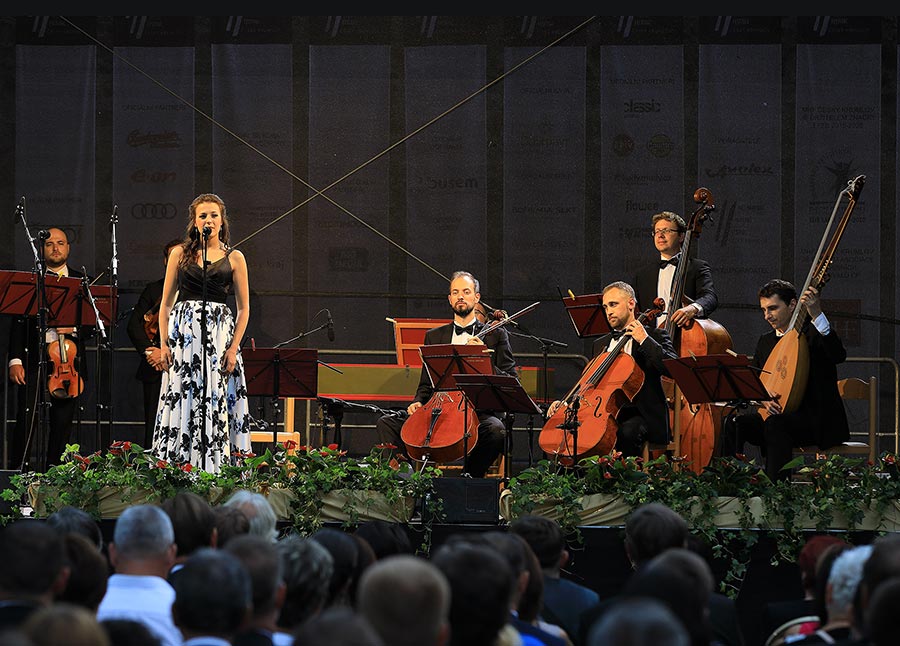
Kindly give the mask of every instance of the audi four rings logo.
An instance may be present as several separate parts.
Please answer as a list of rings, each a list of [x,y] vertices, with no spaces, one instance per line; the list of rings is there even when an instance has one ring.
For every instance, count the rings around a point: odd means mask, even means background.
[[[173,219],[177,214],[177,207],[172,203],[141,203],[132,205],[131,214],[134,219],[151,220],[164,220]]]

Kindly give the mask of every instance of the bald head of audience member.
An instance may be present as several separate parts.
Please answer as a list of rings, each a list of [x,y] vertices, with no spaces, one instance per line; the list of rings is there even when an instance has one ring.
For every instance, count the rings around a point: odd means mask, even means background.
[[[144,575],[166,578],[175,561],[177,547],[174,541],[174,530],[169,516],[157,505],[134,505],[126,509],[117,520],[114,529],[113,540],[109,546],[110,561],[117,574]]]
[[[425,559],[409,555],[394,555],[384,557],[366,569],[361,578],[358,591],[358,610],[371,624],[387,646],[440,646],[447,643],[449,626],[450,586],[445,576],[437,567]]]

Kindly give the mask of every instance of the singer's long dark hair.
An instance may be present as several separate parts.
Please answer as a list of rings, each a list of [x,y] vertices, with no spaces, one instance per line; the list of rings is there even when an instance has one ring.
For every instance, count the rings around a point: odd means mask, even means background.
[[[218,205],[221,211],[222,223],[219,233],[219,241],[227,247],[229,236],[229,226],[225,203],[218,195],[211,193],[205,193],[197,196],[189,206],[189,215],[184,240],[182,244],[183,252],[179,265],[181,268],[185,268],[200,257],[202,240],[201,235],[195,224],[196,208],[198,204],[210,202]]]

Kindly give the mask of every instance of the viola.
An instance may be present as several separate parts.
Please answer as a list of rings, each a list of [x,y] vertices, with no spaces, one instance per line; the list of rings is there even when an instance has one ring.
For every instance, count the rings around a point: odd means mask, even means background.
[[[670,406],[670,423],[673,431],[679,434],[681,454],[686,458],[688,468],[699,474],[711,459],[721,430],[722,416],[713,409],[711,403],[692,407],[671,378],[663,377],[663,388]],[[680,357],[699,356],[723,353],[733,347],[732,338],[722,325],[711,319],[692,319],[684,329],[674,323],[671,314],[680,307],[688,304],[689,300],[684,294],[688,261],[678,263],[673,281],[671,298],[667,306],[668,315],[664,328],[670,336],[677,353]],[[700,187],[694,193],[694,202],[699,205],[691,217],[680,251],[680,258],[689,259],[691,245],[694,239],[700,236],[704,222],[715,208],[713,197],[708,188]]]
[[[64,334],[59,334],[59,339],[48,344],[47,351],[52,365],[52,369],[48,381],[48,389],[52,397],[61,399],[76,398],[83,390],[83,381],[74,366],[73,361],[77,352],[76,344]]]
[[[618,427],[617,416],[621,408],[632,400],[644,384],[644,373],[637,365],[632,356],[621,351],[631,336],[623,335],[611,350],[600,354],[589,363],[578,382],[564,398],[567,405],[559,407],[545,422],[539,436],[539,445],[546,454],[569,461],[593,455],[604,455],[611,452],[615,446]],[[641,313],[637,320],[643,324],[661,312],[657,306]]]

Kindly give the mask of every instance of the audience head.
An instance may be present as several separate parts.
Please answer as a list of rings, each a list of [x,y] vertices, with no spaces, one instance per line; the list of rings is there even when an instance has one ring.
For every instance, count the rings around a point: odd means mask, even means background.
[[[366,540],[371,547],[377,560],[395,554],[410,554],[414,553],[409,537],[403,524],[378,519],[361,523],[355,531],[356,535]]]
[[[866,545],[844,550],[835,559],[827,579],[826,598],[829,620],[842,619],[850,620],[854,601],[859,583],[862,577],[863,568],[873,549],[871,545]]]
[[[286,589],[285,598],[278,621],[279,626],[287,630],[294,629],[322,610],[326,604],[333,571],[333,558],[330,552],[318,542],[295,535],[290,535],[278,541],[277,546],[280,555]]]
[[[251,582],[253,614],[254,618],[259,618],[277,615],[283,602],[285,588],[282,581],[282,566],[276,544],[259,536],[246,535],[234,537],[223,550],[233,555],[241,562],[247,571]]]
[[[135,620],[123,619],[106,619],[99,622],[109,638],[110,646],[162,646],[162,642],[145,624]]]
[[[237,490],[224,504],[228,506],[234,506],[240,509],[248,517],[250,529],[248,533],[260,536],[271,541],[275,541],[278,535],[277,528],[277,517],[271,505],[266,497],[259,493],[246,490]]]
[[[685,548],[689,533],[688,525],[682,516],[664,504],[654,502],[645,504],[634,510],[627,518],[625,524],[625,549],[632,563],[636,568],[670,548]]]
[[[797,561],[803,587],[808,596],[813,596],[815,587],[817,562],[825,549],[833,545],[839,545],[850,546],[847,542],[835,536],[826,534],[818,534],[809,538],[801,549]]]
[[[434,646],[444,643],[447,637],[450,602],[450,588],[446,578],[436,566],[423,558],[410,555],[394,555],[385,557],[368,568],[361,577],[358,594],[358,612],[365,617],[388,646]]]
[[[116,521],[112,543],[109,547],[111,563],[118,573],[132,573],[135,568],[140,569],[142,574],[152,573],[165,578],[175,561],[176,547],[174,540],[174,530],[169,516],[157,505],[142,504],[128,507]]]
[[[709,620],[709,603],[713,588],[713,577],[705,560],[697,554],[685,548],[670,548],[648,561],[633,574],[626,585],[623,594],[623,598],[643,597],[656,599],[664,603],[681,621],[690,638],[692,645],[709,644],[711,632]]]
[[[368,542],[363,538],[355,534],[349,534],[356,544],[357,550],[357,562],[356,567],[352,575],[348,594],[350,605],[356,608],[359,581],[363,572],[377,560],[374,551]]]
[[[536,515],[526,515],[514,519],[509,526],[510,531],[524,538],[538,559],[542,570],[557,574],[568,558],[568,553],[563,532],[558,522],[552,519]]]
[[[445,576],[450,586],[451,600],[449,617],[450,623],[450,646],[474,646],[493,643],[501,629],[508,622],[513,586],[513,575],[507,560],[490,547],[460,540],[446,542],[435,551],[432,562]]]
[[[601,617],[590,630],[587,646],[689,646],[691,642],[686,630],[681,622],[663,602],[652,598],[637,597],[617,601]]]
[[[95,615],[84,607],[66,603],[56,603],[37,610],[29,616],[22,627],[22,631],[31,642],[32,646],[109,646],[110,642],[107,634],[98,622]]]
[[[294,633],[294,644],[305,646],[333,646],[337,644],[351,644],[355,646],[385,646],[385,644],[365,618],[346,607],[336,607],[327,609],[301,626]]]
[[[837,543],[825,547],[817,559],[814,577],[814,586],[812,595],[813,605],[813,613],[820,618],[822,625],[827,624],[829,617],[826,602],[826,590],[830,573],[835,560],[843,551],[851,549],[852,545],[848,543]]]
[[[103,536],[99,525],[91,515],[80,509],[70,506],[64,506],[49,515],[46,520],[47,524],[63,534],[78,533],[89,539],[99,552],[103,549]]]
[[[201,635],[229,638],[240,629],[249,616],[251,610],[252,596],[250,577],[241,562],[232,554],[211,548],[200,548],[189,557],[173,581],[176,596],[172,608],[173,621],[181,630],[186,640]]]
[[[889,534],[878,538],[872,543],[872,550],[863,568],[862,580],[860,581],[857,602],[854,606],[854,626],[860,631],[864,626],[869,601],[881,583],[891,578],[900,576],[900,534]]]
[[[326,606],[349,604],[349,593],[357,567],[359,557],[357,543],[351,536],[340,530],[329,528],[322,528],[311,534],[310,539],[316,541],[328,550],[333,560],[333,569]]]
[[[65,589],[69,572],[64,541],[59,533],[42,521],[30,519],[22,519],[0,528],[0,554],[3,560],[3,566],[0,570],[0,600],[23,600],[39,603],[48,603]]]
[[[106,592],[109,569],[106,557],[97,550],[95,544],[81,534],[71,533],[63,537],[70,569],[70,573],[65,589],[57,596],[57,600],[83,606],[95,614]]]
[[[897,642],[897,611],[900,606],[900,577],[893,577],[882,582],[876,589],[869,602],[866,614],[866,628],[865,632],[872,646],[894,646]]]
[[[216,541],[217,533],[215,525],[215,516],[208,501],[193,492],[181,491],[174,496],[163,501],[160,506],[169,517],[172,523],[177,551],[176,557],[180,562],[200,547],[217,547]]]
[[[250,523],[248,518],[244,512],[238,507],[221,504],[213,507],[217,537],[217,547],[222,548],[235,536],[246,534],[250,533]]]

